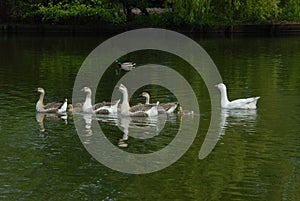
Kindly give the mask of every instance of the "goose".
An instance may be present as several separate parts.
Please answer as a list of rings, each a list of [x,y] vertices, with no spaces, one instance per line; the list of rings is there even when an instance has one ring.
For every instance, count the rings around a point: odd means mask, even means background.
[[[68,111],[72,113],[73,112],[82,112],[82,108],[83,104],[81,103],[76,103],[76,104],[75,108],[72,104],[68,104]]]
[[[82,111],[86,113],[105,114],[116,114],[118,109],[118,105],[120,100],[118,100],[114,102],[103,102],[92,105],[91,100],[92,92],[90,88],[88,87],[84,87],[80,90],[83,91],[86,95],[85,101],[82,107]]]
[[[169,102],[167,103],[160,103],[158,107],[158,113],[161,114],[165,114],[165,113],[169,114],[174,112],[178,105],[178,102]],[[146,98],[145,104],[150,104],[150,94],[146,92],[141,92],[143,93],[139,96],[141,96]]]
[[[136,63],[132,62],[127,62],[121,63],[121,61],[117,59],[115,62],[118,64],[120,70],[121,69],[122,69],[126,71],[130,71],[134,69],[136,65]]]
[[[221,96],[221,106],[222,108],[231,109],[256,109],[257,100],[261,97],[256,97],[240,99],[229,101],[227,95],[227,90],[225,84],[221,83],[214,85],[220,90]]]
[[[159,102],[158,101],[156,105],[146,104],[139,104],[132,107],[130,107],[128,97],[128,91],[126,87],[122,84],[120,84],[118,88],[121,93],[122,93],[123,97],[123,101],[121,105],[120,112],[122,116],[131,116],[148,117],[157,116],[158,114],[158,110],[157,110]]]
[[[57,102],[47,103],[49,104],[44,105],[44,101],[45,91],[43,88],[39,87],[34,91],[40,93],[40,95],[39,99],[36,104],[36,110],[37,112],[54,113],[62,113],[66,112],[67,108],[67,99],[63,100],[65,101]]]
[[[177,114],[180,115],[194,115],[194,111],[192,110],[183,110],[183,109],[181,105],[179,105],[178,108]]]

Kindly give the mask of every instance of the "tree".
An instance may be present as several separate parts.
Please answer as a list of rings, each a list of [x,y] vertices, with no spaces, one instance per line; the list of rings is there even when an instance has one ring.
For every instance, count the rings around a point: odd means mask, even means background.
[[[172,3],[175,20],[180,23],[197,24],[203,25],[208,24],[229,24],[255,22],[261,22],[265,21],[269,19],[276,19],[280,11],[278,4],[281,2],[278,0],[222,0],[218,1],[206,0],[195,0],[191,1],[181,0],[168,0],[169,3]]]

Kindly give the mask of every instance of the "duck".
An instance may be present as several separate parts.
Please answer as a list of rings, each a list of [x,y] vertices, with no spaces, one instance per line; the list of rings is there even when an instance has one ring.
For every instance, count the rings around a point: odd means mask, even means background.
[[[169,102],[167,103],[160,103],[158,107],[158,113],[161,114],[165,114],[165,113],[169,114],[174,112],[178,105],[178,102]],[[146,92],[141,92],[143,93],[139,96],[141,96],[146,98],[145,104],[150,104],[150,94]]]
[[[126,71],[130,71],[134,69],[136,65],[136,63],[132,62],[127,62],[121,63],[121,61],[117,59],[115,62],[118,64],[120,70],[121,69],[122,69]]]
[[[159,103],[158,101],[155,105],[147,104],[139,104],[132,107],[130,107],[128,97],[128,91],[126,87],[122,84],[121,84],[118,86],[118,90],[121,92],[123,96],[123,100],[121,104],[120,110],[120,114],[123,116],[127,116],[146,117],[150,117],[157,116],[158,114],[158,107]]]
[[[39,99],[36,104],[36,110],[37,112],[48,113],[62,113],[66,112],[68,103],[66,102],[69,100],[65,99],[64,101],[56,102],[52,102],[45,105],[44,104],[45,91],[43,88],[39,87],[36,90],[35,88],[35,92],[40,93],[40,95]]]
[[[120,101],[120,99],[114,102],[103,102],[92,105],[91,100],[92,92],[90,88],[88,87],[84,87],[80,90],[83,91],[86,95],[85,101],[82,106],[82,111],[85,113],[104,114],[116,114],[118,110],[118,105]]]
[[[257,96],[259,97],[253,97],[249,98],[239,99],[231,101],[228,100],[227,94],[227,90],[225,84],[221,83],[215,85],[219,90],[221,94],[221,107],[225,109],[256,109],[257,100],[261,97]]]

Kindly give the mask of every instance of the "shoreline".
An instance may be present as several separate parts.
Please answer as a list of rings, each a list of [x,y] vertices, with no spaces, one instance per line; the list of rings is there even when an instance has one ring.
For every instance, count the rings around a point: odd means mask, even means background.
[[[130,30],[141,28],[150,28],[145,26],[122,24],[116,24],[118,25],[110,24],[88,25],[61,25],[39,24],[0,24],[0,33],[5,34],[65,34],[69,35],[84,34],[94,34],[96,35],[108,33],[119,33]],[[205,35],[225,35],[229,34],[256,35],[264,35],[269,36],[276,35],[289,34],[293,34],[300,35],[300,23],[277,23],[273,24],[244,25],[220,26],[192,26],[188,25],[184,26],[168,26],[152,27],[155,28],[163,28],[172,30],[183,33],[197,33]]]

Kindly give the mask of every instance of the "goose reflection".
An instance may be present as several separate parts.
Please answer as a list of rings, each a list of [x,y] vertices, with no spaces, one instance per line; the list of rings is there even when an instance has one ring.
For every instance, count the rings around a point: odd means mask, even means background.
[[[257,115],[257,111],[255,110],[232,110],[222,109],[221,111],[220,118],[221,116],[220,123],[220,127],[219,136],[221,136],[225,134],[225,132],[226,128],[232,125],[238,126],[237,125],[247,126],[247,130],[248,129],[253,126],[251,126],[256,120]]]
[[[167,115],[159,115],[159,116],[143,118],[141,117],[131,117],[130,120],[128,134],[131,137],[139,139],[143,139],[143,140],[152,138],[159,135],[160,131],[163,129],[167,119]],[[122,123],[123,119],[123,117],[122,117],[120,122]],[[128,123],[124,125],[128,125]]]
[[[94,115],[86,113],[84,114],[83,115],[83,119],[85,123],[85,133],[84,133],[86,137],[89,137],[93,135],[93,132],[91,128],[92,124],[93,116]]]
[[[131,117],[127,116],[123,117],[122,116],[119,120],[119,125],[121,128],[123,132],[123,134],[122,138],[119,139],[118,144],[119,147],[128,147],[128,142],[127,144],[129,129],[129,127],[132,120]]]
[[[255,110],[241,110],[237,109],[233,110],[225,109],[220,109],[220,110],[216,112],[220,112],[220,114],[215,114],[215,116],[220,118],[218,120],[219,124],[215,125],[211,125],[213,130],[216,132],[212,132],[209,136],[207,135],[201,147],[199,154],[199,159],[203,159],[213,150],[217,143],[221,138],[221,136],[224,136],[227,128],[233,125],[235,126],[240,125],[247,129],[247,132],[250,132],[252,127],[254,127],[254,123],[256,122],[257,115],[257,111]]]
[[[41,132],[45,132],[46,128],[45,130],[44,122],[45,118],[46,120],[55,121],[60,121],[62,120],[67,124],[68,115],[65,113],[60,114],[52,113],[38,113],[37,111],[36,116],[36,121],[38,122],[39,126],[39,131]]]
[[[82,131],[83,131],[82,135],[84,144],[89,144],[92,142],[92,138],[95,139],[96,135],[93,134],[98,132],[94,131],[93,133],[93,129],[98,127],[93,127],[93,121],[97,121],[107,125],[113,126],[117,126],[122,133],[118,138],[116,145],[123,148],[128,147],[129,142],[130,138],[132,138],[144,140],[152,138],[158,136],[163,128],[164,128],[167,121],[175,122],[180,124],[181,122],[176,121],[177,117],[175,113],[174,117],[166,114],[153,117],[136,117],[116,115],[99,115],[91,114],[85,113],[87,114],[75,114],[75,121],[76,121],[81,119],[82,123]]]
[[[257,115],[256,110],[232,110],[222,109],[221,112],[221,128],[225,128],[224,129],[228,126],[233,125],[237,125],[241,124],[243,125],[248,124],[246,125],[251,126],[252,123],[256,121],[256,117]]]
[[[129,137],[146,140],[144,139],[147,139],[152,138],[158,135],[163,128],[166,121],[167,115],[161,115],[163,116],[149,117],[145,118],[139,117],[119,116],[118,119],[118,125],[123,134],[122,138],[119,139],[118,144],[119,147],[127,147],[128,145],[128,141]]]

